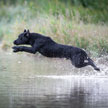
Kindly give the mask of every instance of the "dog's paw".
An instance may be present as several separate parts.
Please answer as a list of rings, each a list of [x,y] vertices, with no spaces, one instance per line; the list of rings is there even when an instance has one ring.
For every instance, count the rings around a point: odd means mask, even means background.
[[[17,52],[21,50],[20,49],[18,46],[14,46],[13,48],[12,46],[13,52]]]

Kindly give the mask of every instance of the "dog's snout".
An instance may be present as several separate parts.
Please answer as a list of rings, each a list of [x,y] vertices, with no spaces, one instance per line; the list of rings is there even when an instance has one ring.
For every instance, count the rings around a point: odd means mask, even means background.
[[[16,40],[12,43],[16,44]]]

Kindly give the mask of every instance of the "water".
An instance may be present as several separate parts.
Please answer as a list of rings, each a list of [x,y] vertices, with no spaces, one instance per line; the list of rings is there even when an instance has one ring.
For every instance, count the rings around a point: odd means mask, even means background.
[[[70,61],[69,60],[54,58],[47,58],[40,55],[36,56],[27,55],[24,53],[17,54],[2,52],[0,52],[0,108],[108,108],[108,56],[96,59],[96,63],[100,68],[101,66],[101,72],[94,71],[92,67],[86,67],[81,69],[77,69],[72,66]]]

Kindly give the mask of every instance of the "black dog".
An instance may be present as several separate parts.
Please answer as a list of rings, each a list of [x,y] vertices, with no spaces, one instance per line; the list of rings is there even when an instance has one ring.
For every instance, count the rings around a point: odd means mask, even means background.
[[[66,45],[62,45],[55,42],[49,37],[47,37],[37,33],[30,33],[29,30],[24,30],[24,32],[19,35],[18,39],[14,41],[14,44],[17,45],[25,44],[27,45],[31,45],[32,47],[19,46],[14,46],[13,48],[14,50],[12,51],[16,52],[23,51],[35,54],[37,52],[38,52],[45,56],[50,57],[54,57],[65,58],[70,59],[73,65],[78,68],[84,67],[88,65],[91,65],[95,70],[99,71],[100,69],[96,67],[93,61],[93,60],[90,59],[87,55],[85,51],[79,48],[71,46]]]

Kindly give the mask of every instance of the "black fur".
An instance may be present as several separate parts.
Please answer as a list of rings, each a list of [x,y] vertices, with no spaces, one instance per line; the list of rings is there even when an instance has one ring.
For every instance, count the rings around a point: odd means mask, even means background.
[[[95,70],[99,71],[100,69],[96,67],[93,61],[93,60],[90,59],[87,55],[85,51],[79,48],[71,46],[59,44],[54,41],[49,37],[47,37],[37,33],[30,33],[28,29],[28,31],[24,30],[25,31],[18,36],[18,37],[19,38],[14,41],[14,44],[17,45],[23,45],[21,44],[31,45],[31,47],[22,46],[14,46],[13,48],[14,50],[12,51],[16,52],[23,51],[35,54],[37,52],[38,52],[45,56],[50,57],[54,57],[65,58],[70,59],[73,65],[78,68],[84,67],[88,65],[91,65]]]

